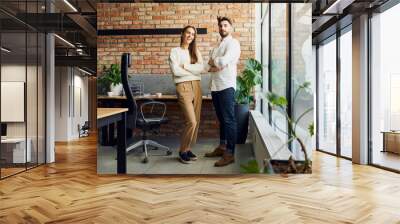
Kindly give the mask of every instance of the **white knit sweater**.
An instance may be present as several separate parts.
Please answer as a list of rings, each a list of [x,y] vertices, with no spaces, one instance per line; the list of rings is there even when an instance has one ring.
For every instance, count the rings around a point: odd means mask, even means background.
[[[173,74],[173,78],[175,83],[179,83],[187,81],[201,80],[200,74],[204,71],[204,66],[202,57],[199,51],[197,53],[198,60],[197,63],[193,64],[190,63],[190,55],[188,49],[184,49],[180,47],[176,47],[171,49],[169,60],[170,67]]]

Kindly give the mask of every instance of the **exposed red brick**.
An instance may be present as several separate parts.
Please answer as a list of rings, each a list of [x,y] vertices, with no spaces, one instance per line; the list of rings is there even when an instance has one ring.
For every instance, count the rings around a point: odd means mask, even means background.
[[[229,16],[233,21],[235,30],[234,37],[240,40],[242,48],[242,52],[239,66],[239,70],[243,69],[245,60],[250,57],[255,57],[255,52],[253,47],[247,47],[254,45],[254,4],[236,4],[228,3],[224,4],[202,3],[98,3],[98,29],[127,29],[150,28],[182,28],[189,24],[199,28],[208,28],[208,34],[198,36],[198,45],[204,59],[208,60],[209,51],[218,44],[219,37],[216,16]],[[171,48],[179,45],[180,38],[179,35],[152,35],[147,36],[106,36],[98,38],[98,52],[112,52],[112,54],[117,56],[125,52],[130,52],[134,55],[140,55],[159,56],[163,55],[168,56]],[[99,75],[104,64],[119,63],[119,57],[111,58],[106,56],[111,54],[102,53],[98,55],[98,63]],[[143,62],[135,60],[131,68],[130,72],[145,73],[149,72],[151,62]],[[168,57],[158,59],[157,64],[168,64]],[[170,75],[170,70],[164,67],[162,70],[153,70]],[[135,66],[141,64],[146,66],[139,68]]]

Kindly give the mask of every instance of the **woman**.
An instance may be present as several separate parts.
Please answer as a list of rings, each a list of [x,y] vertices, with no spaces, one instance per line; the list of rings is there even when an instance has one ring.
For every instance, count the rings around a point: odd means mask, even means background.
[[[196,46],[196,38],[197,32],[194,26],[184,26],[181,36],[180,45],[181,46],[171,49],[169,60],[170,66],[173,74],[173,78],[176,85],[176,90],[178,98],[178,103],[183,113],[185,121],[185,126],[181,137],[179,153],[179,160],[183,163],[190,163],[197,159],[196,155],[191,151],[191,147],[196,143],[198,130],[200,121],[200,115],[202,100],[202,95],[200,83],[201,78],[200,75],[204,68],[202,56]]]

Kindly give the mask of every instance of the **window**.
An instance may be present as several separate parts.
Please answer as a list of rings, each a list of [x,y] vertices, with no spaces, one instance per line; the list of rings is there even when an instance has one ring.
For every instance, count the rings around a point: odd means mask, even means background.
[[[304,112],[305,114],[296,129],[297,133],[304,139],[308,149],[311,150],[312,139],[310,137],[308,130],[309,125],[313,122],[314,118],[313,115],[314,99],[312,91],[302,91],[296,97],[296,93],[299,86],[306,82],[310,82],[310,89],[312,89],[315,78],[315,73],[312,61],[312,53],[311,14],[311,4],[292,4],[292,13],[291,20],[292,27],[291,44],[292,88],[292,117],[297,120]],[[294,142],[292,150],[297,156],[303,155],[297,142]],[[307,153],[311,156],[311,151]]]
[[[340,123],[340,136],[341,134],[340,143],[341,143],[340,152],[341,156],[352,158],[352,38],[351,25],[348,31],[340,36]]]
[[[270,4],[264,3],[262,3],[262,9],[263,15],[262,13],[261,33],[262,33],[261,40],[261,48],[262,53],[261,58],[261,62],[263,66],[262,70],[263,82],[262,89],[262,93],[261,97],[264,97],[265,95],[268,91],[269,67],[268,69],[269,63],[269,41],[270,35],[269,31],[270,21],[270,16],[269,12],[270,8]],[[264,116],[268,121],[269,119],[268,104],[267,100],[264,99],[260,102],[262,102],[262,112]]]
[[[311,15],[312,5],[308,3],[282,4],[269,3],[261,3],[261,10],[262,14],[261,19],[261,61],[264,66],[262,72],[263,78],[262,95],[264,96],[269,90],[292,101],[298,87],[305,82],[310,82],[313,90],[315,80],[315,72],[312,59],[311,24]],[[308,127],[313,121],[313,103],[314,105],[313,91],[303,92],[296,97],[296,102],[290,102],[291,114],[292,118],[297,118],[307,110],[309,111],[297,127],[297,132],[306,140],[305,144],[309,145],[312,144],[312,140],[309,136]],[[283,111],[270,110],[267,100],[263,100],[263,104],[261,110],[264,116],[270,123],[283,142],[288,141],[288,124]],[[292,151],[301,154],[299,146],[295,142],[292,146]],[[312,149],[312,147],[307,148]]]
[[[287,31],[288,33],[287,18],[287,10],[288,4],[271,4],[271,43],[270,76],[270,90],[275,93],[281,96],[286,96],[287,90],[286,80],[287,72],[287,44],[288,38]],[[271,110],[271,124],[274,129],[285,143],[287,139],[287,122],[283,112],[275,110]]]
[[[317,97],[318,105],[318,137],[318,149],[328,152],[336,154],[336,136],[337,131],[336,118],[336,97],[337,93],[336,86],[337,79],[336,64],[336,36],[334,36],[325,43],[321,44],[318,49],[318,99]]]
[[[400,5],[397,5],[381,13],[374,15],[371,20],[372,32],[371,65],[372,69],[371,74],[371,86],[370,111],[372,146],[371,159],[373,164],[397,170],[400,170],[400,155],[392,152],[398,149],[399,136],[398,131],[400,128],[400,108],[398,96],[400,95],[400,65],[398,55],[400,51],[400,43],[399,45],[400,33],[393,27],[398,27],[398,21],[400,21]],[[386,131],[388,139],[383,139]],[[389,146],[394,143],[393,147]]]

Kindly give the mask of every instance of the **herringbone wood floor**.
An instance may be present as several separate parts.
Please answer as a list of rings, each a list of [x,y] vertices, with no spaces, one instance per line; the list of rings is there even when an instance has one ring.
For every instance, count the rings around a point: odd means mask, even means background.
[[[0,223],[172,223],[374,223],[400,223],[400,175],[367,166],[352,165],[350,161],[340,159],[321,153],[314,153],[314,172],[310,175],[293,175],[288,177],[259,175],[255,176],[170,176],[96,176],[96,138],[87,138],[81,141],[57,145],[57,163],[40,167],[7,179],[0,182]]]

